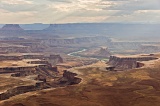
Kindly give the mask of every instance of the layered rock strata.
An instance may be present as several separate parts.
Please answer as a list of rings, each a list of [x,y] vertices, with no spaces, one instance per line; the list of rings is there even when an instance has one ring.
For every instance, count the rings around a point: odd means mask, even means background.
[[[69,71],[65,70],[64,71],[63,76],[59,81],[59,85],[64,86],[68,85],[72,85],[77,84],[81,82],[81,79],[77,77],[76,78],[77,74],[75,73],[73,73]]]
[[[112,70],[119,71],[126,70],[130,69],[137,68],[144,66],[145,65],[141,62],[144,61],[148,61],[157,59],[159,59],[153,56],[148,55],[150,56],[140,55],[138,56],[110,56],[109,63],[108,61],[109,66],[106,68],[109,70],[114,71]]]
[[[0,100],[3,100],[8,99],[13,96],[24,93],[32,91],[34,91],[42,89],[48,88],[45,84],[44,82],[38,82],[34,85],[30,85],[22,86],[15,87],[8,90],[7,91],[0,94]]]

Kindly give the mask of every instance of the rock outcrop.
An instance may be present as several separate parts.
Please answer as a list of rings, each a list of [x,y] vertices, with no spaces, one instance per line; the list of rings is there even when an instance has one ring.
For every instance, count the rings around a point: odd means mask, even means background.
[[[29,54],[24,54],[26,53],[22,54],[24,53],[17,55],[9,55],[1,54],[0,57],[0,61],[9,60],[15,60],[19,61],[17,60],[30,59],[36,59],[34,60],[27,63],[31,64],[48,64],[55,65],[59,63],[63,63],[63,58],[59,55],[54,55],[46,56],[42,54],[31,54],[33,53]],[[35,60],[37,59],[41,59],[39,60]]]
[[[110,39],[108,37],[102,36],[93,36],[95,37],[91,36],[89,37],[79,37],[73,38],[59,39],[47,39],[42,41],[41,43],[45,45],[54,46],[61,46],[72,45],[73,46],[77,44],[78,45],[82,44],[81,45],[85,44],[83,45],[88,44],[101,44],[105,43],[105,44],[110,42]]]
[[[104,56],[102,57],[106,56],[107,57],[111,55],[111,54],[108,49],[107,47],[101,47],[99,51],[95,52],[95,54],[97,54],[99,56]]]
[[[7,60],[22,60],[22,56],[12,56],[0,55],[0,61]]]
[[[0,69],[0,73],[10,73],[23,72],[29,72],[27,73],[32,72],[33,73],[35,69],[36,66],[30,66],[26,67],[28,66],[24,67],[20,66],[22,67],[16,67],[12,66],[14,67],[1,67]]]
[[[78,55],[86,57],[100,58],[108,58],[112,55],[111,54],[107,47],[102,47],[100,48],[95,48],[88,50],[87,50],[83,52],[77,53]]]
[[[63,58],[59,55],[50,55],[49,57],[45,57],[45,58],[51,65],[55,65],[59,63],[63,63]]]
[[[0,96],[0,100],[3,100],[8,99],[13,96],[24,93],[37,90],[48,88],[44,83],[45,82],[38,82],[34,85],[19,86],[14,88],[12,88],[10,89],[5,92],[1,93]]]
[[[65,70],[64,69],[63,77],[59,80],[59,84],[62,86],[70,85],[77,84],[81,82],[81,79],[77,77],[76,78],[77,74],[75,73],[73,73],[69,71]]]
[[[70,85],[77,84],[81,82],[81,79],[77,77],[76,78],[77,74],[75,73],[73,73],[65,70],[62,77],[59,79],[58,83],[50,85],[51,84],[47,83],[46,79],[47,78],[42,75],[38,75],[36,79],[34,80],[38,80],[35,84],[29,85],[18,86],[7,90],[3,92],[0,93],[0,100],[4,100],[8,99],[13,96],[20,94],[22,94],[28,92],[39,90],[48,88],[53,87],[65,86]],[[19,76],[22,74],[18,73],[14,75]]]
[[[144,66],[144,64],[140,62],[143,61],[148,61],[158,59],[158,58],[151,56],[145,56],[141,55],[139,56],[127,56],[129,57],[125,56],[127,57],[123,56],[110,56],[110,58],[108,64],[111,65],[107,67],[107,69],[113,71],[113,70],[117,71],[121,71],[130,69],[137,68]]]

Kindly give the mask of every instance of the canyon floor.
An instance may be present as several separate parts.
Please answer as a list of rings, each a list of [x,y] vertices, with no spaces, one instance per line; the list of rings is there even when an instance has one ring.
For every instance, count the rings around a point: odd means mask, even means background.
[[[157,61],[152,61],[152,67],[148,66],[140,68],[128,70],[129,71],[114,72],[116,71],[108,71],[104,68],[107,66],[105,62],[104,61],[100,61],[96,63],[91,65],[73,68],[72,67],[69,71],[79,74],[76,76],[82,79],[81,83],[79,84],[64,87],[53,89],[55,88],[38,91],[31,92],[15,96],[10,98],[10,99],[3,101],[0,102],[0,106],[159,106],[160,104],[160,70],[160,65],[159,67],[160,61],[156,60]],[[160,57],[157,53],[156,57]]]

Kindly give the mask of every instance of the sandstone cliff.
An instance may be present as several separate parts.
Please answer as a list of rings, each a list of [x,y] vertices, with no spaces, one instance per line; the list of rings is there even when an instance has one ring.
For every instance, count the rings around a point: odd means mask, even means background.
[[[11,88],[6,91],[0,93],[0,100],[4,100],[8,99],[13,96],[20,94],[22,94],[28,92],[39,90],[53,87],[60,87],[70,85],[77,84],[81,82],[81,79],[76,77],[77,74],[75,73],[70,72],[65,70],[62,77],[60,78],[59,78],[58,82],[54,83],[56,82],[49,83],[47,82],[45,77],[42,75],[38,75],[38,77],[34,80],[40,80],[38,81],[34,84],[31,85],[19,86],[12,88]],[[21,74],[19,73],[17,74],[15,74],[19,76]]]
[[[157,59],[156,57],[149,56],[145,56],[139,55],[141,56],[110,56],[109,62],[108,63],[110,66],[106,68],[110,70],[115,70],[119,71],[131,69],[136,68],[142,67],[143,65],[144,64],[139,61],[147,61]]]
[[[50,64],[54,66],[59,63],[63,63],[63,58],[59,55],[51,55],[48,57],[46,57],[46,59]]]
[[[28,92],[34,91],[42,89],[48,88],[45,84],[44,82],[38,82],[34,85],[30,85],[22,86],[15,87],[8,90],[6,92],[0,93],[0,100],[4,100],[8,99],[13,96],[20,94],[22,94]]]
[[[63,76],[58,82],[60,86],[64,86],[69,85],[77,84],[81,82],[81,79],[77,77],[76,78],[77,74],[75,73],[73,73],[66,70],[64,70]]]
[[[82,45],[83,47],[83,45],[88,46],[85,44],[94,44],[95,45],[100,44],[104,44],[105,43],[106,44],[110,42],[110,39],[108,37],[102,36],[96,36],[92,37],[79,37],[73,38],[59,39],[46,39],[42,40],[41,44],[52,46],[65,46],[69,45],[74,46],[74,45],[78,46]]]

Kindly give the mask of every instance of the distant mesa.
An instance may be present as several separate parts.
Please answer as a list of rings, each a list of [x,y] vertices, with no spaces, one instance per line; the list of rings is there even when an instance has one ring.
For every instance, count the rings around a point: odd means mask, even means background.
[[[52,37],[54,36],[59,37],[55,35],[52,31],[44,30],[35,30],[32,25],[25,25],[27,26],[23,25],[23,26],[27,27],[31,27],[34,29],[30,30],[26,30],[22,28],[19,24],[7,24],[3,26],[0,30],[0,36],[3,36],[7,37],[5,36],[14,37],[20,37],[25,36],[38,37],[42,37],[40,38],[47,37],[45,36]]]
[[[26,35],[25,30],[24,32],[24,28],[23,30],[18,24],[7,24],[3,26],[0,30],[0,36],[3,36],[7,37],[5,36],[13,37],[14,35],[14,37]]]
[[[55,30],[56,26],[57,27],[59,26],[56,24],[51,24],[45,29],[43,30],[51,30],[49,31]]]
[[[23,29],[18,25],[20,24],[7,24],[3,26],[0,30],[3,31],[24,31],[24,29]]]

